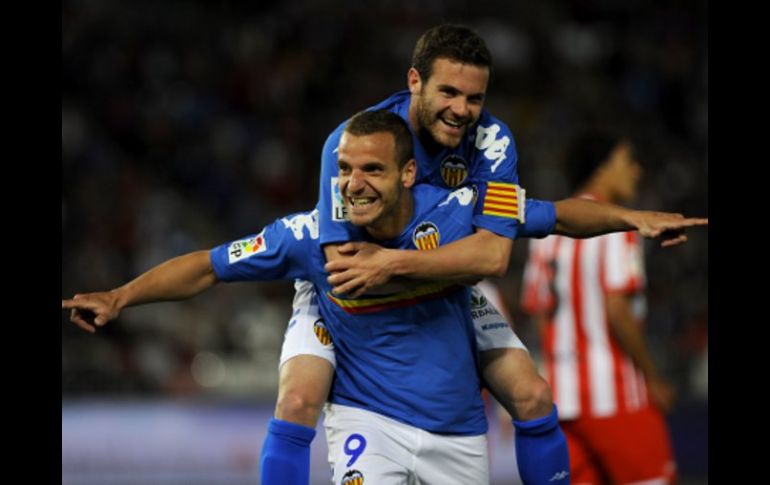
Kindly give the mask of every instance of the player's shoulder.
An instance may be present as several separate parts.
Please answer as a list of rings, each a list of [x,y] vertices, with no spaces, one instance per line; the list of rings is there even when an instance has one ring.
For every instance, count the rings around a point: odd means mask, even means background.
[[[482,111],[482,114],[476,124],[476,128],[473,133],[473,138],[474,144],[477,149],[484,150],[493,149],[490,151],[496,151],[508,148],[515,149],[516,144],[512,133],[508,125],[486,111]]]
[[[512,132],[509,126],[486,110],[482,110],[481,114],[477,123],[477,126],[485,130],[491,130],[498,133],[512,137]]]
[[[477,197],[477,190],[475,186],[466,186],[452,190],[443,190],[441,195],[442,199],[438,206],[439,207],[446,207],[450,209],[455,209],[461,207],[473,207]]]
[[[418,207],[424,210],[429,210],[438,206],[440,202],[445,199],[450,192],[450,190],[442,187],[432,185],[426,182],[422,182],[413,186],[412,191],[413,196]]]
[[[317,208],[311,211],[300,212],[288,215],[278,220],[274,223],[276,229],[290,235],[297,241],[310,240],[317,240],[319,237],[319,212]]]
[[[474,190],[470,187],[465,187],[454,190],[450,190],[424,184],[415,186],[416,204],[415,216],[407,232],[412,243],[419,249],[431,249],[445,243],[453,241],[466,235],[470,229],[473,212]]]
[[[489,161],[491,170],[494,173],[499,167],[502,162],[507,160],[507,166],[511,167],[515,167],[517,156],[516,145],[510,129],[507,125],[486,111],[482,111],[482,114],[476,124],[475,130],[470,131],[470,139],[479,159]]]
[[[477,195],[477,189],[473,186],[467,186],[452,190],[447,189],[426,184],[419,184],[413,188],[418,207],[417,212],[424,214],[434,214],[438,216],[442,214],[457,215],[459,210],[468,210],[471,214]]]
[[[397,92],[380,102],[367,108],[368,111],[381,110],[388,110],[396,112],[404,103],[408,103],[410,101],[411,95],[408,90],[403,90]]]
[[[407,108],[410,100],[410,93],[407,89],[403,91],[400,91],[390,96],[384,100],[374,105],[368,107],[365,111],[388,110],[401,115],[405,116],[402,112]],[[339,124],[330,134],[327,138],[327,145],[332,142],[334,142],[335,148],[350,118],[349,116]]]

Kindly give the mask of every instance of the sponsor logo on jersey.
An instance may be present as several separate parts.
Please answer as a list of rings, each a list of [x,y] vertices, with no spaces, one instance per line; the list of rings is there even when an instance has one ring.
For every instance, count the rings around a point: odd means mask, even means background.
[[[490,304],[486,297],[480,291],[474,290],[471,294],[471,315],[474,321],[489,316],[493,316],[500,317],[500,314],[494,306]],[[495,324],[486,324],[481,328],[484,330],[488,330],[496,328]],[[502,323],[502,326],[507,326],[507,323]]]
[[[493,124],[487,127],[479,125],[476,132],[475,141],[476,148],[482,151],[485,157],[494,163],[489,167],[493,174],[506,157],[506,151],[511,141],[509,137],[505,135],[500,138],[497,137],[501,129],[498,124]]]
[[[479,293],[478,294],[474,291],[471,295],[471,301],[472,309],[478,309],[487,305],[487,301],[484,295]]]
[[[471,315],[474,320],[478,320],[488,316],[492,316],[499,317],[501,316],[497,309],[492,306],[487,306],[489,307],[485,307],[478,309],[471,309]],[[503,324],[507,326],[507,323]]]
[[[319,231],[318,210],[316,209],[306,214],[302,213],[287,217],[282,218],[281,220],[286,228],[291,230],[293,235],[296,240],[303,240],[305,236],[305,229],[311,239],[318,239],[319,235]]]
[[[451,188],[457,187],[464,182],[468,175],[467,162],[463,159],[456,155],[449,155],[440,163],[440,170],[442,178],[446,185]]]
[[[440,240],[440,234],[438,228],[434,223],[426,221],[418,224],[413,233],[413,242],[418,249],[423,250],[435,249],[439,246]]]
[[[331,344],[332,342],[331,334],[325,325],[322,318],[320,318],[314,322],[313,329],[314,333],[319,341],[322,345],[327,346]]]
[[[338,177],[331,177],[331,192],[332,202],[331,206],[332,212],[332,221],[345,221],[349,220],[339,185]]]
[[[266,240],[263,235],[264,231],[248,239],[236,241],[231,243],[228,249],[228,260],[229,264],[232,264],[249,257],[267,250]]]
[[[359,471],[354,469],[349,471],[342,477],[341,485],[364,485],[364,478],[363,474]]]
[[[477,197],[477,194],[475,186],[471,187],[465,187],[456,190],[452,192],[447,196],[446,200],[439,204],[439,207],[445,206],[449,204],[452,200],[456,200],[459,205],[465,206],[474,203]]]
[[[565,470],[563,470],[558,472],[548,481],[560,481],[565,479],[569,476],[569,472]]]
[[[482,214],[514,219],[518,219],[522,223],[524,223],[524,212],[525,191],[516,184],[497,182],[489,182],[487,188],[483,203]]]
[[[508,324],[505,322],[499,322],[495,323],[487,324],[482,324],[482,326],[481,327],[483,331],[488,331],[508,327]],[[474,320],[478,319],[484,316],[485,315],[479,316],[472,315]]]

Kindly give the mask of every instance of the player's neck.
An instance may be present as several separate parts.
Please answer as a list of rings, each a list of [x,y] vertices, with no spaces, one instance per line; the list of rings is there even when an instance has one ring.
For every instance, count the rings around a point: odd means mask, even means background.
[[[431,157],[434,157],[442,151],[448,147],[440,144],[435,140],[430,132],[425,129],[423,129],[418,132],[418,139],[426,154]]]
[[[402,200],[395,206],[395,210],[390,214],[373,224],[366,227],[366,231],[375,239],[380,240],[388,240],[396,238],[404,231],[412,217],[414,210],[414,200],[410,190],[405,190],[401,196]]]

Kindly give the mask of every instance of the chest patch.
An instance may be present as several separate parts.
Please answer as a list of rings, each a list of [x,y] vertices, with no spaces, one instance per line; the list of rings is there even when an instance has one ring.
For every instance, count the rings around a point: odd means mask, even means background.
[[[437,226],[431,222],[426,221],[417,225],[413,234],[413,242],[418,249],[423,250],[435,249],[439,246],[440,240],[440,234]]]
[[[453,188],[462,184],[466,179],[468,175],[468,166],[465,160],[456,155],[449,155],[441,162],[440,169],[441,175],[444,182],[449,188]]]

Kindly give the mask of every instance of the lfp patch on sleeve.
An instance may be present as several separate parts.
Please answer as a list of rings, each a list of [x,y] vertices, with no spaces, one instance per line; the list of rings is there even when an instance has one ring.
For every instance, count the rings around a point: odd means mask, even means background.
[[[497,182],[489,182],[484,199],[482,214],[517,219],[524,224],[524,216],[525,190],[516,184]]]
[[[228,249],[228,261],[230,265],[256,254],[261,253],[267,250],[266,240],[264,239],[264,231],[257,235],[247,239],[236,241],[231,243]]]
[[[339,185],[339,181],[338,177],[331,177],[331,192],[332,202],[331,206],[332,210],[332,220],[339,222],[349,220],[344,202]]]

